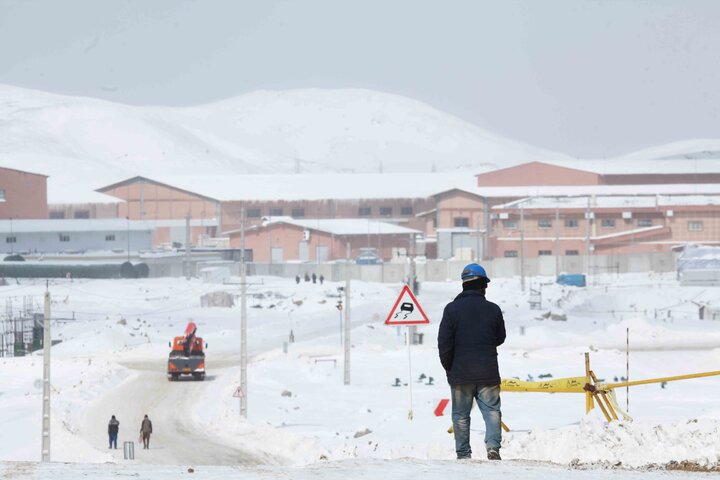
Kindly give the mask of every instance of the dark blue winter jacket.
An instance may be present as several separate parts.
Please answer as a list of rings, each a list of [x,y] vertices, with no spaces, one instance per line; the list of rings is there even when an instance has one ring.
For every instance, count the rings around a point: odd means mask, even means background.
[[[484,295],[478,290],[465,290],[445,307],[438,335],[438,344],[440,360],[447,374],[449,385],[467,384],[500,385],[500,378],[497,360],[497,347],[505,341],[506,335],[504,320],[500,308],[495,304],[486,300]]]

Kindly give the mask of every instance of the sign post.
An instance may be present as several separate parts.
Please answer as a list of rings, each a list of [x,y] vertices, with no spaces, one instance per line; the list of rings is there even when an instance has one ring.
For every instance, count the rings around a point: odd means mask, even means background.
[[[408,286],[405,285],[390,312],[385,322],[386,325],[405,325],[409,327],[415,325],[430,324],[429,320],[416,298]],[[408,419],[413,421],[412,384],[411,349],[410,349],[412,341],[411,336],[413,329],[408,328],[407,333],[407,337],[409,376],[408,382],[409,390],[409,406]]]

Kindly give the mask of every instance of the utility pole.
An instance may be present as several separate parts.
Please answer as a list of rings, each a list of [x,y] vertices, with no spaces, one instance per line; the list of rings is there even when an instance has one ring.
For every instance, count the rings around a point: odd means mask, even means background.
[[[525,276],[524,253],[524,199],[520,205],[520,266],[521,286],[521,290],[524,294],[525,290]]]
[[[127,249],[126,247],[127,255],[127,262],[130,262],[130,238],[129,217],[129,213],[128,211],[128,216],[126,216],[126,235]]]
[[[555,222],[555,272],[556,278],[559,274],[559,260],[560,256],[559,243],[559,231],[560,227],[559,220],[559,199],[560,198],[556,197]]]
[[[245,241],[245,210],[243,206],[241,210],[241,370],[240,375],[242,395],[240,397],[240,413],[242,417],[247,418],[247,398],[248,394],[247,389],[247,308],[246,295],[247,291],[246,272]]]
[[[50,398],[51,394],[51,361],[50,356],[51,342],[50,319],[50,295],[47,280],[46,283],[46,290],[44,298],[43,346],[43,401],[42,424],[42,437],[41,458],[42,462],[50,462],[51,458],[50,454],[51,444],[50,430],[51,420]]]
[[[349,386],[350,382],[350,318],[350,266],[350,242],[346,242],[346,270],[345,299],[344,312],[345,310],[344,335],[344,384]]]
[[[586,265],[585,272],[589,281],[590,269],[590,245],[591,223],[591,213],[590,208],[591,202],[591,198],[589,195],[587,198],[587,204],[585,216],[586,220],[586,228],[585,251],[585,263]]]
[[[185,275],[187,280],[189,280],[191,276],[190,258],[190,245],[191,241],[190,220],[190,212],[188,212],[186,216],[186,227],[185,250]]]

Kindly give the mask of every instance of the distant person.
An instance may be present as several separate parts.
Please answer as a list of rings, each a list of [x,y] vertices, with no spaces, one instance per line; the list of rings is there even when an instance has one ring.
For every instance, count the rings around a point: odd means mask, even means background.
[[[308,274],[308,273],[305,273],[304,277],[304,281],[307,282],[311,281],[310,280],[310,278]]]
[[[150,437],[152,433],[152,423],[146,414],[143,419],[141,425],[140,431],[143,444],[143,449],[149,449]]]
[[[324,276],[321,274],[319,277],[320,284],[322,285],[324,282]]]
[[[506,334],[503,316],[500,307],[484,298],[489,280],[483,266],[473,263],[464,268],[461,275],[463,291],[445,307],[438,334],[439,357],[451,388],[453,426],[457,459],[471,459],[470,432],[470,415],[474,399],[477,403],[485,423],[485,445],[488,460],[500,460],[501,426],[500,378],[497,357],[497,347],[505,342]]]
[[[300,276],[298,275],[296,275],[295,278],[296,284],[299,284],[301,279],[300,280]]]
[[[119,430],[119,422],[113,414],[108,424],[109,449],[117,449],[117,438]]]
[[[311,279],[312,277],[312,283],[315,284],[317,283],[317,277],[315,273],[312,273]]]

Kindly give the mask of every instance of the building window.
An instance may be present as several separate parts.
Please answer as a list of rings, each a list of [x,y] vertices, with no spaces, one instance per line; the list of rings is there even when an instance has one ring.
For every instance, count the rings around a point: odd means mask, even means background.
[[[70,239],[69,235],[61,234],[59,236],[59,241],[62,242],[69,242],[70,240]]]
[[[639,219],[638,220],[638,227],[648,227],[652,226],[652,219],[648,218],[641,218]]]
[[[361,216],[367,216],[371,215],[371,207],[359,207],[358,211],[358,215]]]
[[[566,256],[577,256],[579,255],[579,251],[577,250],[566,250],[565,253]]]
[[[4,201],[6,200],[5,189],[0,189],[0,201]]]
[[[110,234],[105,236],[105,241],[115,241],[115,236],[114,234]]]
[[[88,219],[90,218],[90,214],[89,210],[78,210],[74,212],[73,217],[76,219]]]
[[[64,219],[65,217],[65,213],[62,211],[53,211],[49,212],[49,218],[52,219]]]
[[[466,217],[455,217],[454,220],[454,226],[457,227],[468,227],[469,225],[469,219]]]
[[[412,215],[413,213],[413,207],[411,206],[404,206],[406,207],[401,207],[401,215],[406,216]]]
[[[703,231],[703,221],[689,221],[688,224],[688,230],[691,231]]]
[[[14,236],[8,236],[10,237],[6,237],[6,243],[16,243],[16,237]]]
[[[392,207],[380,207],[380,215],[383,216],[388,216],[392,215]]]
[[[615,227],[615,219],[608,218],[604,218],[602,219],[601,220],[601,227],[610,228]]]
[[[254,208],[252,209],[248,209],[247,212],[247,217],[250,218],[259,218],[261,215],[261,210],[258,208]]]
[[[517,250],[505,250],[504,253],[504,257],[507,258],[514,258],[518,257],[518,253]]]
[[[565,229],[566,228],[578,228],[579,224],[578,220],[576,219],[566,219],[564,222]]]
[[[291,215],[293,218],[304,217],[305,215],[305,209],[303,208],[293,208],[291,211]]]
[[[502,221],[503,227],[506,229],[515,229],[517,228],[517,224],[516,220],[512,220],[508,219]]]
[[[541,229],[547,229],[552,228],[552,220],[547,218],[543,218],[538,220],[538,228]]]
[[[283,214],[283,209],[281,208],[271,208],[269,212],[269,215],[272,216],[282,216]]]
[[[552,251],[550,250],[539,250],[538,253],[539,256],[550,256],[552,255]]]

